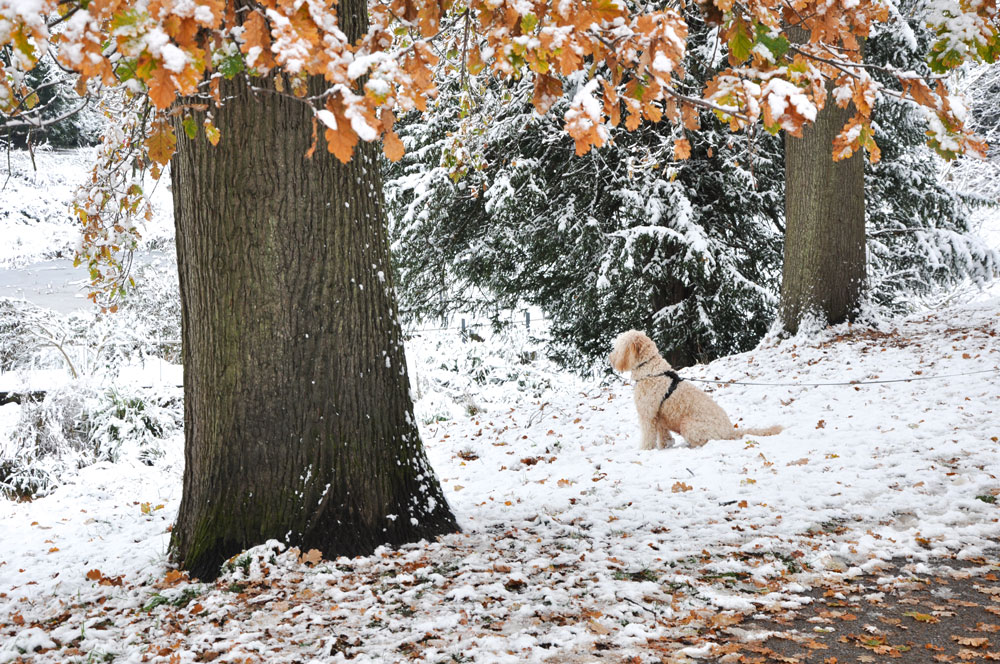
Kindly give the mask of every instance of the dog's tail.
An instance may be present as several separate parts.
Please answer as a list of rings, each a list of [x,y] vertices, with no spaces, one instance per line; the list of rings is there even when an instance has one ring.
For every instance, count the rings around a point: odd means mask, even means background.
[[[772,425],[774,426],[755,428],[735,428],[733,432],[734,434],[733,438],[735,439],[750,435],[763,436],[770,436],[775,435],[783,431],[784,427],[780,425]]]

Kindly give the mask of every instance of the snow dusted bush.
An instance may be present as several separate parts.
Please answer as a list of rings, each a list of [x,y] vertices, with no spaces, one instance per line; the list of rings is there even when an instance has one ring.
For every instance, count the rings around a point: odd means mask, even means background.
[[[180,309],[175,270],[157,264],[140,267],[136,272],[138,286],[116,314],[102,314],[91,308],[64,315],[19,301],[0,299],[0,370],[14,370],[29,379],[25,391],[49,390],[42,401],[25,400],[20,407],[19,419],[10,436],[0,438],[0,496],[21,497],[44,495],[56,487],[65,473],[99,461],[153,463],[163,455],[165,442],[183,425],[182,395],[176,387],[158,388],[137,387],[121,379],[121,372],[139,367],[150,357],[178,363],[180,346],[172,342],[179,338]],[[40,379],[38,369],[61,369]],[[38,382],[43,379],[63,383],[62,388]]]
[[[412,382],[418,418],[424,423],[477,414],[484,409],[484,402],[511,404],[524,400],[540,399],[553,388],[555,376],[560,373],[555,364],[540,351],[546,346],[544,340],[534,337],[523,328],[512,326],[493,330],[481,328],[462,339],[458,331],[452,330],[426,332],[412,338],[408,343]]]
[[[0,438],[0,494],[6,498],[44,496],[58,486],[64,474],[100,461],[134,461],[150,465],[163,455],[166,442],[181,427],[183,419],[180,392],[140,388],[101,389],[78,381],[46,394],[42,401],[27,400],[21,405],[20,418],[10,439]]]
[[[94,307],[64,315],[17,300],[0,299],[0,371],[33,368],[65,368],[75,377],[86,375],[114,377],[123,367],[140,362],[147,358],[157,358],[176,363],[180,363],[180,305],[176,271],[171,262],[167,265],[142,265],[135,270],[136,287],[116,313],[101,313]]]
[[[135,331],[137,337],[147,339],[145,352],[179,363],[180,345],[169,345],[150,347],[149,343],[157,340],[173,342],[180,340],[181,307],[177,269],[175,259],[171,258],[139,266],[134,272],[136,287],[131,290],[117,314],[127,324],[118,327],[126,326]]]
[[[85,398],[76,390],[60,391],[48,394],[45,400],[39,402],[27,401],[21,405],[20,417],[13,436],[6,440],[0,437],[0,493],[6,497],[33,497],[48,494],[58,483],[58,478],[67,468],[77,467],[77,460],[85,450],[86,432],[83,417]]]
[[[183,412],[181,395],[172,391],[114,388],[103,393],[103,398],[98,400],[85,414],[89,443],[96,460],[118,461],[125,457],[150,465],[164,454],[164,440],[180,428],[183,422]]]
[[[10,371],[22,366],[30,354],[30,350],[34,344],[34,338],[23,311],[29,305],[14,300],[0,299],[0,371]]]

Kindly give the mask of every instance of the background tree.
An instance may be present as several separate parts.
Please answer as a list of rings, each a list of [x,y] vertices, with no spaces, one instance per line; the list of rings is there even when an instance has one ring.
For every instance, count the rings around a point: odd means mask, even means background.
[[[87,98],[82,98],[74,92],[71,77],[47,56],[41,58],[33,68],[23,74],[22,83],[22,94],[17,96],[8,107],[0,110],[0,131],[9,146],[22,149],[44,143],[57,148],[71,148],[97,144],[100,139],[100,117],[93,109]],[[9,69],[12,51],[8,49],[0,49],[0,62]]]
[[[692,150],[687,160],[674,159],[675,132],[662,124],[645,124],[630,132],[618,130],[600,151],[574,158],[571,141],[553,120],[569,102],[561,99],[545,117],[533,113],[530,84],[506,85],[486,77],[463,88],[455,77],[443,77],[440,98],[426,112],[402,117],[399,131],[409,151],[400,162],[389,165],[387,187],[394,251],[404,313],[415,322],[458,311],[493,317],[501,309],[535,304],[550,318],[553,354],[572,366],[588,368],[605,357],[611,340],[620,329],[646,329],[678,366],[752,348],[778,314],[785,192],[782,141],[766,132],[734,137],[705,111],[699,132],[686,132]],[[925,127],[912,103],[897,100],[878,106],[873,117],[883,130],[879,162],[858,161],[868,174],[850,195],[869,204],[858,209],[867,228],[869,262],[856,265],[871,287],[865,294],[876,304],[900,312],[913,304],[914,297],[967,279],[988,280],[995,269],[997,255],[971,234],[968,201],[938,182],[938,161],[925,143]],[[868,42],[870,64],[917,68],[930,35],[915,18],[904,32],[892,27],[873,35]],[[690,31],[684,90],[698,90],[722,69],[725,50],[695,16],[687,16]],[[836,132],[813,152],[807,170],[838,165],[828,158]],[[826,224],[833,234],[843,231],[839,224]],[[853,250],[864,259],[865,243]]]
[[[412,321],[458,311],[493,317],[498,308],[538,305],[549,319],[550,353],[571,366],[586,368],[606,356],[611,339],[621,330],[639,327],[653,336],[673,364],[683,366],[751,348],[770,326],[777,301],[775,285],[780,264],[782,159],[779,141],[763,131],[753,138],[735,137],[704,111],[702,131],[689,133],[690,156],[675,160],[675,142],[681,135],[662,124],[645,124],[630,132],[618,131],[602,149],[574,157],[574,144],[556,119],[570,104],[560,99],[544,117],[534,113],[529,82],[508,86],[487,76],[467,92],[455,78],[441,82],[439,100],[428,112],[404,117],[399,130],[409,153],[389,168],[387,186],[395,262],[400,277],[402,307]],[[717,69],[707,28],[692,14],[684,90],[697,91]],[[580,83],[570,78],[565,87],[571,91]]]
[[[906,301],[967,278],[979,283],[996,275],[1000,255],[969,235],[971,228],[970,208],[978,202],[940,184],[938,174],[939,162],[924,144],[924,122],[914,105],[892,96],[872,111],[872,118],[886,136],[867,165],[856,152],[837,162],[825,158],[828,151],[845,145],[838,133],[858,111],[854,103],[871,103],[855,94],[850,106],[842,108],[830,101],[799,139],[786,133],[785,244],[780,314],[783,329],[794,333],[803,319],[812,316],[830,324],[854,319],[868,301],[899,311]],[[864,47],[872,78],[882,84],[888,83],[890,69],[908,68],[930,78],[931,66],[920,57],[930,49],[935,35],[920,18],[919,2],[902,2],[899,9],[911,18],[898,20],[898,29],[877,30]],[[794,41],[803,42],[809,38],[802,30],[789,30]]]
[[[838,161],[829,160],[828,155],[840,131],[856,112],[852,107],[840,108],[829,101],[816,115],[813,123],[802,129],[798,137],[787,131],[784,136],[785,175],[784,244],[780,305],[780,321],[784,330],[795,333],[803,319],[816,318],[825,323],[834,324],[854,319],[860,311],[865,289],[866,263],[864,159],[860,153]]]

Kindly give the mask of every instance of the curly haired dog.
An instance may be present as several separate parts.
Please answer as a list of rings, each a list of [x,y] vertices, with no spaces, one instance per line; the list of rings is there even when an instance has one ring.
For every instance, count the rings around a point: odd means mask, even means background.
[[[611,366],[618,372],[630,371],[635,382],[634,398],[642,434],[641,449],[665,448],[673,444],[672,432],[679,433],[692,447],[704,445],[710,439],[732,440],[747,435],[767,436],[776,434],[784,428],[777,425],[765,428],[736,428],[721,407],[700,389],[685,381],[673,371],[670,364],[660,356],[655,343],[642,332],[631,330],[618,335],[609,359]]]

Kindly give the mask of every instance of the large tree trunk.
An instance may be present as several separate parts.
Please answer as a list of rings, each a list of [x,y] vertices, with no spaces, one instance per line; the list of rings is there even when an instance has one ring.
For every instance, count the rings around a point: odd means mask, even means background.
[[[827,103],[812,125],[804,129],[802,139],[785,135],[786,192],[785,197],[786,224],[780,314],[784,330],[794,333],[803,319],[814,315],[832,325],[853,319],[857,313],[863,293],[866,273],[864,174],[863,155],[859,153],[839,162],[832,161],[833,140],[853,114],[853,106],[841,110],[828,95]]]
[[[180,130],[172,174],[182,306],[185,407],[185,462],[183,496],[171,543],[177,561],[196,576],[214,578],[221,563],[241,550],[273,538],[322,551],[326,556],[367,554],[382,543],[399,544],[456,530],[456,524],[427,460],[416,428],[392,287],[376,144],[360,144],[351,163],[342,165],[321,146],[310,160],[304,157],[311,141],[311,114],[304,104],[273,93],[252,93],[243,81],[223,82],[224,108],[213,111],[222,139],[214,148],[203,138],[188,141]],[[355,0],[345,5],[364,17],[364,3]],[[325,83],[313,80],[310,93],[320,93]],[[254,84],[273,90],[273,80],[257,80]],[[349,36],[360,29],[341,22]]]

